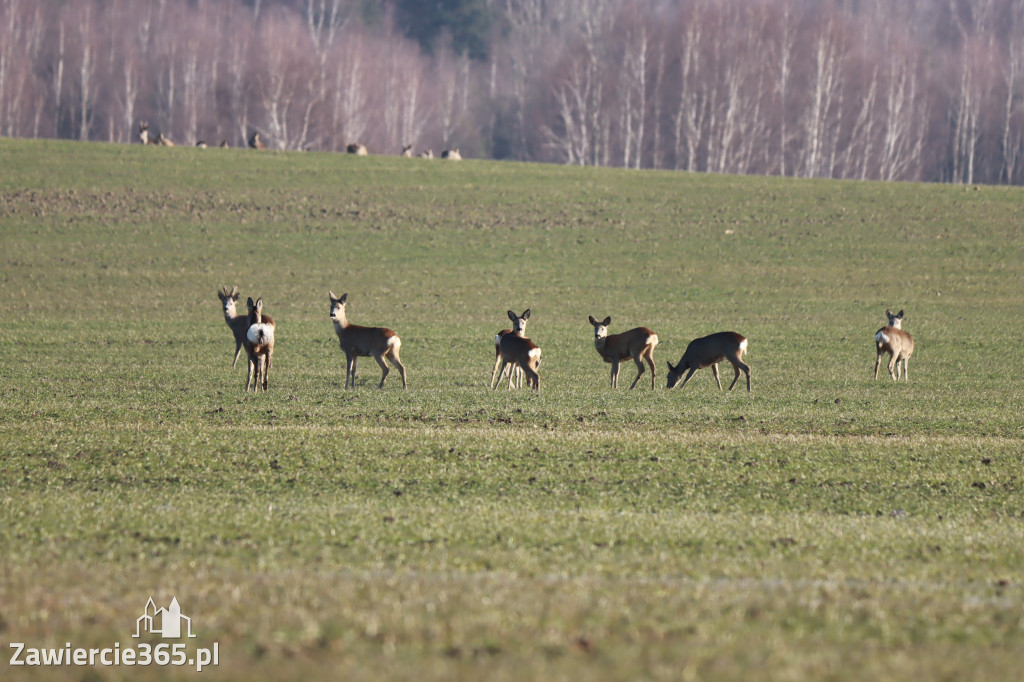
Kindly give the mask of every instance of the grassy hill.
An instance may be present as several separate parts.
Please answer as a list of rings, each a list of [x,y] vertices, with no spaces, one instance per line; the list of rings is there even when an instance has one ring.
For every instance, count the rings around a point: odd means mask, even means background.
[[[483,162],[2,140],[0,182],[0,350],[0,646],[135,647],[134,623],[150,595],[163,606],[176,596],[198,635],[188,647],[220,645],[215,679],[343,676],[347,679],[849,679],[1011,679],[1024,663],[1024,493],[1024,391],[1021,387],[1024,253],[1024,193],[1012,188],[808,181]],[[237,283],[244,297],[261,295],[279,327],[269,394],[248,397],[215,291]],[[403,393],[396,373],[378,392],[379,369],[363,358],[356,391],[343,391],[344,361],[328,316],[328,290],[348,294],[351,323],[390,326],[400,335],[411,388]],[[694,337],[731,329],[749,337],[754,392],[719,392],[705,369],[682,390],[664,391],[666,368]],[[657,386],[625,391],[636,370],[624,364],[618,391],[593,347],[588,315],[612,317],[612,333],[644,324],[659,333]],[[529,306],[529,336],[543,348],[540,393],[489,391],[494,333]],[[873,378],[875,332],[887,307],[906,310],[905,327],[917,341],[908,384]],[[167,668],[95,668],[98,679],[157,679]],[[81,679],[82,668],[11,668],[20,678]]]

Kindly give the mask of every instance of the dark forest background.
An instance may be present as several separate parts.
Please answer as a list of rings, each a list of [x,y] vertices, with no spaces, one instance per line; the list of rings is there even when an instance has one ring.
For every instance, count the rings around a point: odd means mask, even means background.
[[[0,135],[134,142],[140,120],[179,144],[227,142],[238,147],[257,130],[270,148],[337,151],[359,141],[373,153],[397,154],[405,144],[417,151],[459,146],[463,156],[609,166],[788,176],[1022,184],[1024,172],[1024,0],[68,0],[0,0]]]

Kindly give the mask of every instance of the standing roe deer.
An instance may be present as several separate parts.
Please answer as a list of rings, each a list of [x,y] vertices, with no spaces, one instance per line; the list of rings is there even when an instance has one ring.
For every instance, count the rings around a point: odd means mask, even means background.
[[[391,329],[380,327],[365,327],[348,323],[345,308],[347,300],[347,293],[339,298],[329,291],[330,313],[341,348],[346,353],[346,379],[345,388],[355,388],[356,362],[358,357],[373,357],[382,369],[382,376],[378,388],[382,388],[390,371],[385,360],[389,360],[399,371],[402,379],[403,389],[407,388],[406,370],[399,357],[401,342],[398,336]]]
[[[498,332],[494,339],[496,357],[491,380],[489,385],[492,390],[496,387],[495,379],[499,385],[503,374],[503,368],[500,345],[501,338],[508,334],[514,333],[524,337],[526,325],[531,313],[529,308],[520,316],[516,316],[509,310],[509,316],[513,323],[513,329],[504,329]],[[521,387],[523,373],[519,365],[514,363],[510,365],[509,378],[510,386],[515,379],[517,388]]]
[[[594,328],[594,342],[595,348],[604,361],[612,364],[611,373],[611,387],[616,389],[621,360],[632,357],[638,369],[638,373],[630,387],[631,391],[636,385],[645,371],[643,360],[647,361],[652,373],[652,389],[655,388],[656,371],[652,353],[659,342],[658,336],[648,328],[639,327],[618,334],[608,335],[607,329],[611,321],[610,316],[599,322],[593,316],[589,316],[589,322]]]
[[[138,138],[141,144],[146,145],[149,143],[149,132],[148,134],[149,124],[145,121],[141,121],[139,124]]]
[[[274,344],[275,323],[268,317],[262,315],[263,302],[261,297],[254,302],[250,296],[247,301],[249,327],[246,333],[245,347],[248,355],[249,365],[246,393],[255,376],[253,388],[254,393],[258,391],[261,385],[264,392],[268,390],[268,378],[271,367]]]
[[[539,390],[539,379],[538,368],[541,357],[541,349],[531,340],[522,335],[526,320],[530,314],[528,309],[523,316],[518,317],[510,309],[507,313],[515,328],[509,333],[499,336],[499,351],[502,364],[498,376],[498,383],[492,388],[496,389],[499,384],[506,365],[510,364],[520,369],[526,377],[528,386],[532,386],[535,392]],[[511,391],[512,377],[510,368],[509,389]]]
[[[742,370],[746,375],[748,393],[751,389],[750,367],[741,360],[749,344],[745,337],[735,332],[720,332],[690,341],[677,366],[668,363],[668,373],[667,388],[670,389],[676,386],[684,372],[688,372],[679,385],[681,389],[697,370],[710,365],[719,390],[722,390],[718,367],[718,363],[724,360],[731,363],[735,371],[734,379],[728,390],[733,390]]]
[[[236,343],[236,349],[232,365],[233,369],[235,366],[246,341],[246,334],[250,325],[247,315],[239,315],[236,311],[236,303],[239,298],[238,287],[234,285],[230,291],[224,286],[218,294],[222,304],[225,321],[231,330]],[[275,324],[269,316],[263,316],[263,321],[268,324]]]
[[[256,130],[248,140],[248,146],[253,149],[258,150],[266,150],[266,145],[262,140],[259,132]],[[227,146],[225,144],[221,146]]]
[[[901,375],[900,364],[902,360],[902,375],[905,381],[909,381],[907,362],[914,350],[914,340],[910,334],[902,330],[903,309],[896,316],[887,308],[886,315],[889,325],[879,329],[874,336],[877,354],[874,372],[874,378],[876,380],[883,354],[889,353],[888,370],[893,380],[898,381]]]

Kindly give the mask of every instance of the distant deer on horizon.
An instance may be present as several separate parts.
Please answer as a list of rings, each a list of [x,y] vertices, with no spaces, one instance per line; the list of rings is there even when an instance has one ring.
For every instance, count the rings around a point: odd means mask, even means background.
[[[149,124],[145,121],[141,121],[139,124],[138,137],[140,144],[146,145],[150,143],[149,136]]]
[[[645,327],[639,327],[614,335],[609,335],[607,329],[611,321],[610,316],[601,321],[596,320],[592,315],[588,319],[594,330],[594,348],[606,363],[611,363],[611,387],[616,389],[621,361],[631,357],[638,368],[638,373],[630,387],[630,391],[636,386],[645,371],[644,360],[646,360],[651,369],[652,389],[655,388],[656,371],[652,353],[659,342],[657,334]]]
[[[895,316],[888,308],[885,313],[889,324],[881,328],[874,335],[877,355],[873,378],[877,380],[879,368],[884,354],[888,353],[890,357],[887,367],[891,377],[895,381],[899,381],[901,374],[900,364],[902,363],[902,375],[905,381],[909,381],[907,362],[914,351],[914,339],[908,332],[902,330],[902,321],[904,317],[904,311],[900,310]]]
[[[248,146],[255,150],[266,150],[266,145],[262,140],[259,132],[256,130],[248,140]]]
[[[368,156],[368,151],[366,146],[360,143],[350,143],[346,145],[346,149],[347,153],[352,154],[358,156]]]
[[[735,372],[734,379],[728,390],[732,391],[739,378],[741,370],[746,374],[748,393],[751,389],[750,367],[741,360],[749,344],[745,337],[735,332],[720,332],[696,339],[690,342],[676,366],[668,363],[667,389],[671,389],[678,385],[681,389],[697,370],[710,366],[720,391],[722,387],[717,363],[727,361],[731,363]],[[686,373],[680,384],[678,380]]]
[[[411,158],[413,155],[413,145],[404,145],[402,148],[401,155],[402,157]]]
[[[455,160],[462,160],[462,157],[458,148],[452,149],[447,149],[442,152],[441,157],[442,159]]]

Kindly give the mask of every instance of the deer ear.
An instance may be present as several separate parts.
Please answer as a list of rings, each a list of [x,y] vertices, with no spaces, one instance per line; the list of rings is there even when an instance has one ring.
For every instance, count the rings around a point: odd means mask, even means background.
[[[667,364],[669,372],[671,372],[675,371],[675,367],[670,363],[672,362],[667,362]]]
[[[338,300],[336,296],[332,293],[334,292],[329,290],[329,297],[331,301],[332,302],[333,302]]]
[[[903,319],[904,315],[904,310],[901,309],[897,316],[899,319]]]
[[[515,323],[516,317],[515,313],[511,310],[508,310],[507,313],[508,318]]]
[[[521,316],[524,320],[528,320],[530,317],[531,312],[528,308]]]
[[[261,296],[260,298],[258,298],[255,304],[255,307],[257,311],[261,311],[263,307],[263,303],[262,298]]]
[[[253,308],[255,304],[254,303],[253,299],[249,296],[247,299],[247,308]]]
[[[886,311],[886,316],[890,316],[892,315],[891,311],[892,310],[887,308]]]
[[[347,300],[347,293],[346,293],[342,295],[342,296],[338,301],[343,304],[345,304]]]
[[[595,319],[591,314],[589,317],[588,315],[588,319],[591,325],[597,325],[597,321]]]
[[[610,325],[611,320],[610,315],[603,320],[601,324],[606,327]]]

